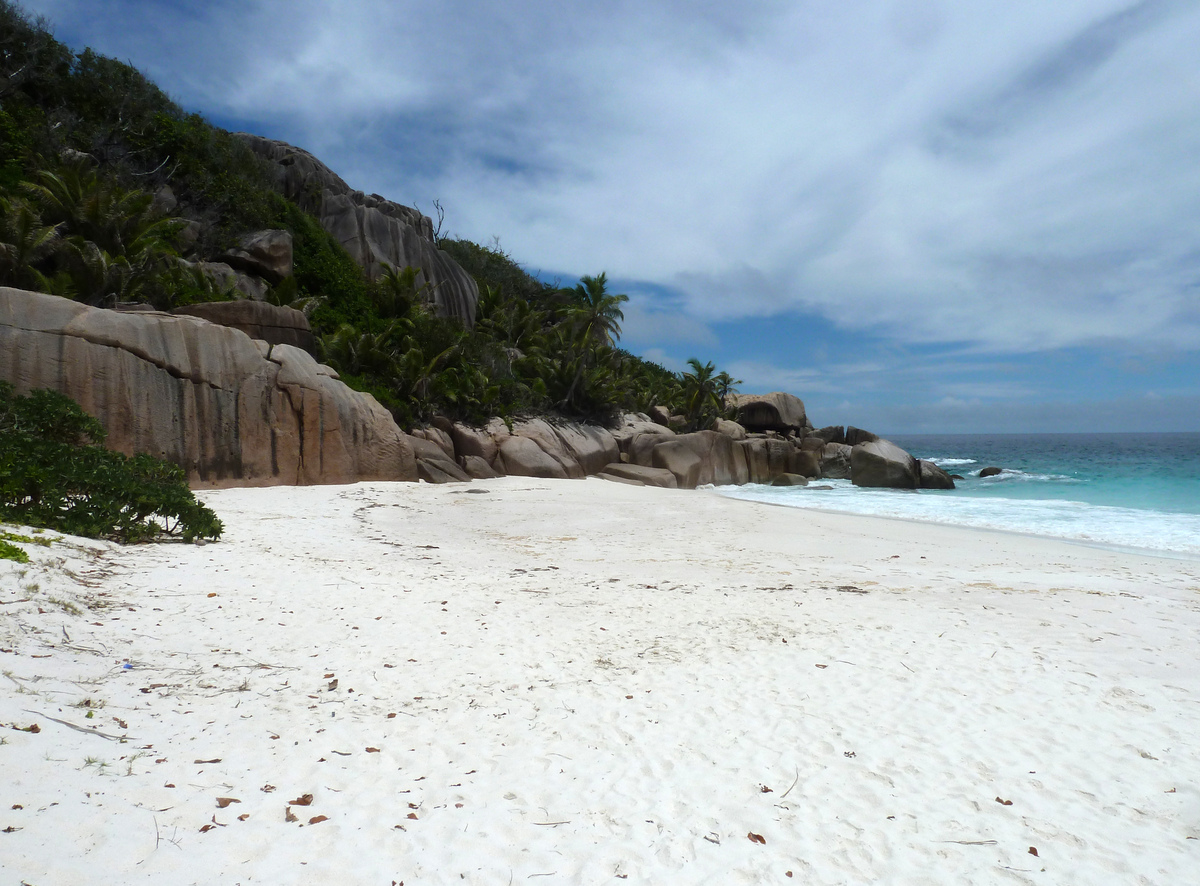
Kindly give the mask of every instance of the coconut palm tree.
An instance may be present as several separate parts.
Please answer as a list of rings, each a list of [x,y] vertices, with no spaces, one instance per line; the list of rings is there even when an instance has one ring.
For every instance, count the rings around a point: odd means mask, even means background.
[[[601,272],[597,277],[583,276],[580,283],[566,292],[572,296],[573,303],[568,318],[576,327],[580,341],[612,346],[621,336],[620,322],[625,318],[620,306],[629,300],[627,295],[608,293],[606,272]]]
[[[724,404],[718,397],[715,365],[710,361],[702,365],[696,357],[688,359],[687,363],[691,368],[691,372],[685,372],[682,376],[684,414],[691,428],[698,429],[709,425],[712,419],[724,413]]]

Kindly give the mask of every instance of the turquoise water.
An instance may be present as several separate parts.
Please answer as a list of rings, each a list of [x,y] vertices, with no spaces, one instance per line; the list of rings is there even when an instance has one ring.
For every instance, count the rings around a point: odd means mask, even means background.
[[[846,481],[816,481],[808,488],[725,487],[722,494],[787,506],[816,508],[1045,535],[1111,547],[1139,549],[1155,553],[1200,556],[1200,434],[1174,434],[1094,434],[897,436],[890,439],[916,456],[936,462],[949,472],[963,476],[953,491],[909,491],[858,489]],[[1004,469],[1000,475],[980,479],[979,470],[992,465]]]

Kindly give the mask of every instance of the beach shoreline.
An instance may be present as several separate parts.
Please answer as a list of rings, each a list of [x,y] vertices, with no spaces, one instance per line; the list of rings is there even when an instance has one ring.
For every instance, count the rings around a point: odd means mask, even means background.
[[[701,493],[611,483],[504,478],[464,486],[392,483],[198,491],[227,525],[221,543],[129,547],[81,541],[30,550],[30,566],[0,562],[1,749],[0,872],[17,883],[209,883],[407,882],[730,883],[797,883],[1184,883],[1200,863],[1200,570],[1198,563],[997,531],[759,504]]]

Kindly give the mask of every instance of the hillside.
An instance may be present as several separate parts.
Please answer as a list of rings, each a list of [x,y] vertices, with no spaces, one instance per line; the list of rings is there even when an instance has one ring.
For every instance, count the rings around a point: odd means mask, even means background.
[[[0,284],[45,292],[104,307],[144,304],[165,311],[201,302],[250,297],[300,308],[310,319],[317,357],[335,367],[350,386],[373,394],[405,428],[439,415],[469,421],[532,415],[608,421],[622,410],[645,411],[659,405],[691,429],[711,426],[737,381],[696,359],[689,373],[677,374],[617,347],[626,296],[609,291],[605,273],[584,277],[576,287],[560,288],[535,279],[504,251],[463,240],[439,240],[429,218],[381,197],[355,191],[315,158],[294,147],[225,131],[182,109],[133,67],[89,50],[74,52],[14,3],[0,3]],[[235,266],[247,242],[264,232],[290,242],[291,264],[276,276],[249,277]]]

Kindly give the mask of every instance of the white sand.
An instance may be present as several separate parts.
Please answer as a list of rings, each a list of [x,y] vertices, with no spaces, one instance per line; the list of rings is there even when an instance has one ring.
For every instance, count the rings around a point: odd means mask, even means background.
[[[1011,535],[767,507],[703,493],[635,488],[597,480],[557,482],[512,479],[461,486],[394,484],[204,492],[227,525],[221,544],[31,548],[31,566],[0,565],[0,884],[615,883],[1200,884],[1200,563],[1130,555]]]

